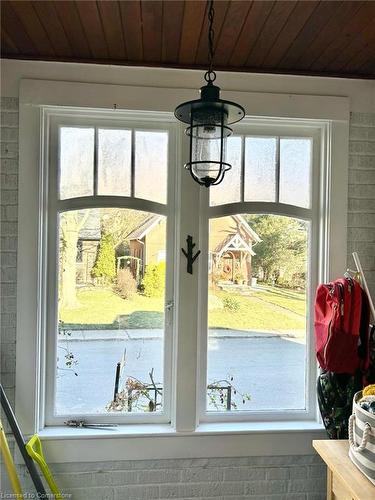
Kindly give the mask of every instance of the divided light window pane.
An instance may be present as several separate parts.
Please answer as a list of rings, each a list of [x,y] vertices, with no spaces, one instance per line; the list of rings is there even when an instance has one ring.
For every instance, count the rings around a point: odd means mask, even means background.
[[[168,132],[140,131],[135,131],[135,196],[141,198],[165,204],[167,201],[167,178],[168,156]]]
[[[241,201],[241,170],[242,148],[242,138],[239,136],[232,136],[227,139],[226,161],[232,165],[232,168],[226,172],[223,182],[216,186],[212,186],[210,189],[210,205],[214,206]]]
[[[59,168],[60,178],[60,182],[59,189],[60,199],[72,198],[93,195],[93,185],[94,145],[94,128],[72,127],[61,127],[60,132],[59,156],[60,160]]]
[[[244,197],[245,201],[253,201],[274,202],[276,199],[276,182],[277,138],[273,137],[246,137],[245,142],[245,176]]]
[[[98,195],[131,196],[131,130],[99,129],[98,134]]]
[[[311,181],[312,147],[312,140],[309,138],[280,138],[280,202],[302,207],[305,208],[310,208],[311,204]]]

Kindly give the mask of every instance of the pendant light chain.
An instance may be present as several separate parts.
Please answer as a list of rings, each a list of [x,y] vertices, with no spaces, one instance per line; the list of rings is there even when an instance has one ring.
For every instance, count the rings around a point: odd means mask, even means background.
[[[214,5],[214,0],[209,0],[208,5],[208,19],[209,25],[208,34],[209,64],[209,68],[204,77],[208,83],[213,83],[216,78],[216,73],[212,70],[213,65],[214,51],[214,36],[215,34],[213,26],[214,18],[215,14]]]

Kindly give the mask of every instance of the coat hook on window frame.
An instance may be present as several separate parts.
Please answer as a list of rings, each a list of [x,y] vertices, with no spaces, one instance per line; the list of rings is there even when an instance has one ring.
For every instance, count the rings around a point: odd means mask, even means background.
[[[193,241],[193,237],[190,235],[188,235],[186,240],[187,244],[187,251],[183,248],[181,248],[181,249],[187,260],[187,273],[192,274],[193,274],[193,264],[201,252],[199,249],[193,257],[193,250],[196,245]]]

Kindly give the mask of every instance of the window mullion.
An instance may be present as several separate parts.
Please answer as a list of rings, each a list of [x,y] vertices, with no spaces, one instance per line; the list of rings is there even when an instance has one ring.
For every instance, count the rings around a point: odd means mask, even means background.
[[[131,197],[135,197],[135,132],[134,127],[131,131]]]
[[[275,179],[275,195],[276,203],[279,203],[280,199],[280,138],[278,135],[276,143],[276,157],[275,174],[276,178]]]
[[[199,420],[202,420],[202,417],[205,413],[206,407],[207,389],[208,331],[208,273],[209,251],[209,194],[208,190],[201,190],[200,209],[200,248],[201,252],[199,266],[199,287],[198,334],[198,340],[199,344],[198,357],[198,383],[197,412]]]
[[[172,421],[177,431],[192,431],[196,428],[197,422],[196,402],[197,398],[197,389],[198,323],[197,319],[199,306],[198,297],[198,271],[197,260],[193,266],[193,275],[186,272],[186,259],[180,248],[186,249],[186,240],[188,235],[192,236],[195,244],[194,253],[200,248],[199,233],[199,202],[200,188],[198,184],[193,182],[188,171],[180,169],[180,203],[178,209],[180,216],[177,234],[177,246],[176,250],[177,262],[177,294],[176,299],[177,311],[175,357],[175,412]],[[182,159],[188,158],[188,142],[182,141],[182,158],[177,158],[180,167],[184,162]]]
[[[93,177],[93,192],[94,196],[98,196],[98,146],[99,148],[98,141],[98,127],[95,127],[94,144],[94,149],[93,170],[94,168]]]
[[[242,135],[241,140],[241,199],[240,197],[241,202],[244,202],[245,200],[244,194],[245,190],[245,135]]]

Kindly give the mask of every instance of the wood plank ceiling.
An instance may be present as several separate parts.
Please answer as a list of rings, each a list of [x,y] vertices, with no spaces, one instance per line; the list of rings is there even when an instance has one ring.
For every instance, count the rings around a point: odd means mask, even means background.
[[[205,17],[207,2],[203,0],[171,1],[141,0],[105,1],[14,1],[2,0],[1,5],[1,53],[4,58],[84,62],[165,67],[204,68],[207,63],[207,25]],[[375,78],[375,1],[265,1],[215,0],[215,69],[254,72],[266,72]]]

